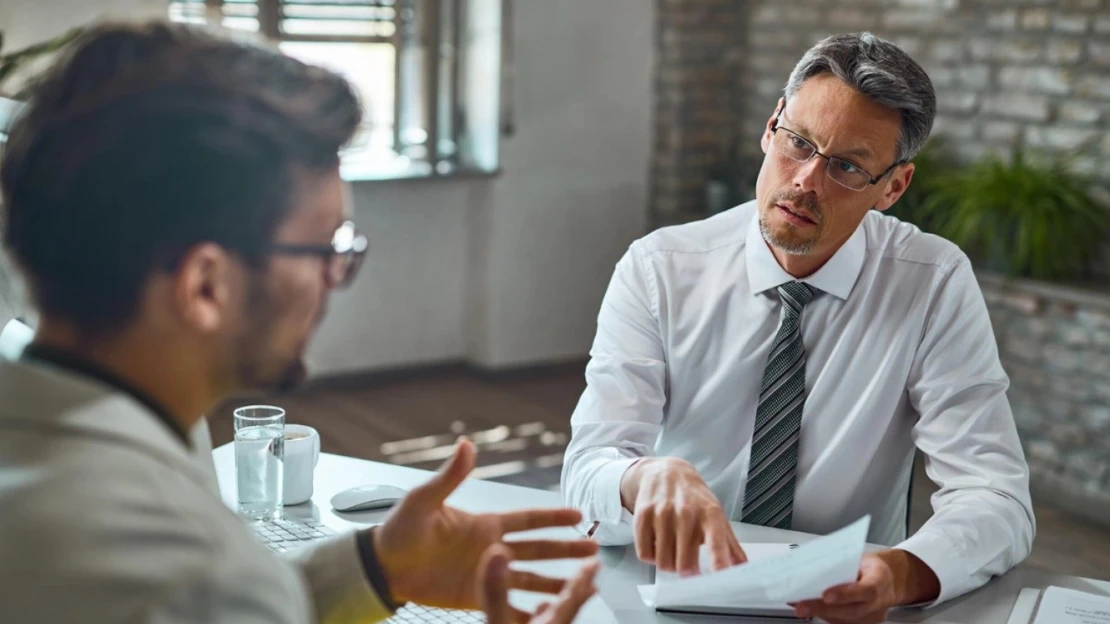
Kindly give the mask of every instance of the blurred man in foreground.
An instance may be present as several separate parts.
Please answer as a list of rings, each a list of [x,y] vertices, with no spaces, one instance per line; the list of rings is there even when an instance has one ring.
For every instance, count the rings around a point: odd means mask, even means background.
[[[576,524],[579,512],[563,509],[473,515],[445,506],[444,501],[474,467],[474,447],[464,440],[441,472],[405,499],[384,525],[324,542],[294,562],[278,558],[254,540],[237,515],[223,505],[212,477],[210,454],[196,452],[189,434],[218,399],[239,390],[289,388],[305,377],[302,356],[331,291],[352,281],[367,245],[348,218],[337,153],[360,123],[360,108],[347,82],[331,74],[263,49],[243,46],[184,28],[157,24],[94,28],[42,81],[12,130],[0,169],[6,246],[25,277],[39,314],[39,329],[20,361],[0,364],[0,569],[5,617],[17,622],[259,622],[374,621],[410,601],[452,608],[488,608],[493,624],[529,619],[504,601],[509,587],[561,594],[535,621],[567,623],[591,593],[596,564],[587,565],[566,588],[563,581],[508,569],[509,561],[589,556],[597,550],[592,541],[503,541],[507,533]]]

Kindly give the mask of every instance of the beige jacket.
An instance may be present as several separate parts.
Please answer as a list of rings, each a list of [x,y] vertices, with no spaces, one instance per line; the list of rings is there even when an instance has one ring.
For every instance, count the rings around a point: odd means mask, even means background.
[[[178,623],[208,622],[285,623],[378,621],[390,615],[366,580],[352,533],[323,543],[296,561],[279,558],[254,540],[237,515],[220,501],[206,423],[197,427],[191,451],[141,403],[95,380],[38,362],[0,362],[0,608],[0,620],[6,623],[77,623],[86,624],[139,622]]]

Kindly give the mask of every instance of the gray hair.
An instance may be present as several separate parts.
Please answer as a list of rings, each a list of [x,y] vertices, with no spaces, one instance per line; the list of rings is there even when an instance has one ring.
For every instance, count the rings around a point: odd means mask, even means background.
[[[806,80],[821,73],[830,72],[852,88],[876,102],[901,114],[901,132],[897,146],[897,162],[908,162],[921,150],[931,131],[936,113],[936,97],[931,81],[923,68],[899,47],[868,32],[857,34],[844,34],[827,37],[808,50],[792,71],[785,89],[786,99],[793,97]]]

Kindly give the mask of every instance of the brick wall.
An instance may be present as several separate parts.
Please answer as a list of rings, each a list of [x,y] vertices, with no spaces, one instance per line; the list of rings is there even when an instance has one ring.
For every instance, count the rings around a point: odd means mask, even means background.
[[[806,49],[828,34],[868,30],[897,43],[926,68],[937,90],[939,111],[934,134],[947,137],[958,157],[971,160],[992,152],[1008,154],[1020,146],[1058,151],[1092,146],[1077,165],[1110,187],[1110,0],[659,0],[659,44],[652,205],[655,226],[704,218],[706,206],[705,184],[710,171],[723,162],[723,148],[736,139],[748,170],[740,175],[752,182],[762,159],[758,140],[793,67]],[[991,312],[1004,366],[1012,379],[1010,398],[1038,495],[1106,522],[1110,511],[1110,296],[1029,282],[1003,280],[983,274],[981,284]]]
[[[704,217],[706,172],[722,158],[717,148],[736,132],[753,176],[761,157],[757,141],[791,70],[806,48],[828,34],[869,30],[900,45],[926,68],[937,90],[939,112],[934,134],[950,137],[959,156],[972,160],[992,151],[1010,154],[1018,146],[1066,150],[1089,144],[1094,148],[1077,165],[1110,184],[1110,0],[753,0],[739,3],[719,0],[659,0],[659,79],[652,207],[656,225]],[[683,54],[688,50],[705,50],[705,56]],[[719,118],[723,110],[734,123]]]
[[[666,225],[704,216],[704,186],[709,168],[722,159],[735,125],[738,100],[740,56],[745,14],[743,3],[736,0],[658,0],[657,57],[654,118],[655,130],[651,170],[650,210],[656,225]]]
[[[1110,522],[1110,379],[1110,295],[1019,280],[1010,281],[987,275],[980,275],[980,283],[989,308],[1002,360],[1012,384],[1008,396],[1030,468],[1032,485],[1038,499],[1049,500],[1105,524]]]

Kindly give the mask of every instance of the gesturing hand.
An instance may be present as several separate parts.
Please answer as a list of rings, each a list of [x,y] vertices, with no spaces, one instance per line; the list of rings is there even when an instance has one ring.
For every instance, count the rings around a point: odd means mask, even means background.
[[[505,546],[495,545],[487,550],[481,566],[482,601],[488,624],[571,624],[582,606],[595,592],[593,581],[598,569],[596,560],[585,564],[560,593],[553,602],[541,605],[533,616],[511,606],[508,601],[508,594],[511,572],[508,566],[511,559],[511,553]]]
[[[648,458],[635,463],[625,474],[621,484],[622,502],[633,512],[635,521],[635,544],[638,557],[645,562],[653,562],[660,570],[690,575],[699,573],[699,548],[704,542],[709,548],[713,569],[717,570],[743,563],[747,560],[717,499],[693,467],[687,462],[673,458]]]
[[[597,553],[597,543],[586,539],[573,541],[543,540],[503,542],[505,534],[549,527],[575,526],[581,519],[580,512],[569,509],[529,510],[497,514],[471,514],[445,505],[444,501],[464,480],[474,466],[476,450],[469,440],[461,440],[453,456],[438,473],[425,484],[412,490],[374,534],[374,547],[395,601],[401,603],[410,601],[437,607],[471,609],[479,608],[479,562],[490,545],[503,543],[515,560],[538,560],[586,557]],[[507,574],[507,585],[512,588],[556,594],[563,589],[564,581],[527,572],[510,570]]]

